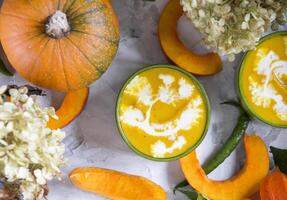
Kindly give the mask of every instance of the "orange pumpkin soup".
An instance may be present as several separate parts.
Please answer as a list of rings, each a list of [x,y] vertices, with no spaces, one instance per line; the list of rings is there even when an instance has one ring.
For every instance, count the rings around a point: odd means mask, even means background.
[[[243,60],[239,74],[239,90],[244,104],[251,113],[261,120],[271,125],[281,127],[287,127],[287,32],[281,32],[272,34],[262,39],[262,40],[255,50],[248,52]]]
[[[143,70],[132,77],[124,87],[121,92],[118,104],[118,118],[120,129],[125,140],[131,148],[145,157],[159,158],[174,158],[184,153],[197,144],[201,139],[205,132],[208,119],[209,108],[205,94],[202,93],[202,89],[197,81],[192,77],[179,70],[169,67],[151,67],[153,68]]]

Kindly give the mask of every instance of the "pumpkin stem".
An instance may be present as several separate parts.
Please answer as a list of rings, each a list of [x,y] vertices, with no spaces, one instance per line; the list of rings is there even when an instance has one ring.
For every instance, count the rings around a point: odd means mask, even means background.
[[[70,27],[66,14],[61,11],[57,10],[54,14],[49,17],[47,22],[45,25],[45,30],[46,34],[53,38],[57,39],[61,38],[65,36],[69,33],[71,28]]]

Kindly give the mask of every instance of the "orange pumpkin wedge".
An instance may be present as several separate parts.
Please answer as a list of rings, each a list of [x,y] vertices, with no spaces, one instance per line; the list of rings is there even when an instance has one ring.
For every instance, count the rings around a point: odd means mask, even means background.
[[[64,128],[66,126],[70,123],[81,113],[85,106],[89,95],[89,88],[83,88],[75,91],[71,91],[66,94],[62,103],[60,107],[56,112],[56,114],[58,117],[58,119],[54,119],[52,117],[49,121],[47,126],[52,129]]]
[[[112,170],[99,168],[77,168],[71,172],[69,176],[72,183],[77,187],[81,189],[86,191],[95,193],[109,199],[116,200],[166,200],[166,193],[161,187],[154,183],[143,177],[135,176],[127,174]]]
[[[211,75],[221,71],[222,69],[222,63],[220,58],[218,54],[214,53],[210,53],[202,55],[195,53],[191,51],[187,48],[183,44],[178,37],[177,32],[177,23],[179,19],[183,14],[183,10],[180,4],[180,0],[170,0],[164,9],[161,15],[159,23],[159,37],[161,45],[163,50],[166,54],[175,64],[184,69],[194,74],[199,75]]]
[[[195,151],[180,160],[182,170],[184,174],[190,185],[205,196],[211,199],[216,200],[241,200],[250,196],[254,194],[259,188],[260,183],[266,176],[268,172],[269,168],[269,157],[267,149],[264,143],[261,138],[255,135],[249,136],[246,135],[244,138],[245,149],[246,153],[246,161],[244,166],[242,170],[237,175],[230,179],[225,181],[214,181],[209,179],[206,175],[201,167],[199,162]]]
[[[286,200],[287,198],[287,176],[281,172],[277,169],[264,179],[265,180],[261,183],[260,190],[260,194],[261,200]]]

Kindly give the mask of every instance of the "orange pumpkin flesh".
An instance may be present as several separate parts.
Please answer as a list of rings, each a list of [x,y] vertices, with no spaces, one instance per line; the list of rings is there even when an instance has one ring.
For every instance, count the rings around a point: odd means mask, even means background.
[[[117,51],[119,40],[119,27],[117,19],[109,0],[60,0],[6,0],[2,3],[0,18],[0,39],[8,59],[12,65],[21,76],[27,80],[39,86],[60,91],[76,90],[87,86],[100,77],[110,64]]]
[[[245,136],[244,140],[246,155],[246,161],[244,166],[240,173],[228,180],[224,181],[215,181],[208,179],[208,178],[201,167],[199,162],[195,151],[180,160],[182,170],[190,185],[205,196],[211,199],[216,200],[241,200],[254,194],[259,188],[260,183],[266,176],[268,172],[269,168],[269,157],[268,152],[264,143],[258,136],[252,135],[254,136]]]
[[[286,200],[287,198],[287,176],[281,172],[277,169],[271,174],[265,178],[260,187],[260,194],[261,200]]]
[[[64,128],[66,126],[70,123],[81,113],[85,106],[89,95],[89,90],[88,88],[85,88],[74,91],[71,91],[66,94],[62,103],[60,107],[56,112],[56,116],[57,115],[59,119],[58,120],[51,118],[49,121],[47,126],[52,129]]]
[[[77,187],[83,190],[95,193],[109,199],[120,200],[166,200],[166,193],[161,187],[145,178],[131,175],[112,170],[97,168],[79,168],[72,171],[69,176],[72,183]]]
[[[159,27],[159,36],[161,45],[163,49],[166,54],[175,64],[184,69],[194,74],[201,75],[211,75],[221,71],[222,69],[222,63],[220,58],[218,54],[213,53],[209,53],[204,55],[200,55],[192,52],[184,46],[180,40],[177,35],[177,23],[179,19],[183,14],[183,10],[180,4],[180,0],[170,0],[163,11],[160,18]]]

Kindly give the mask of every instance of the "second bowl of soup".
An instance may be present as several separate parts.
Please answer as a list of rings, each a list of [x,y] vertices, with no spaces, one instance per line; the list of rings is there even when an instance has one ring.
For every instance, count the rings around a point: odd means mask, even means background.
[[[262,39],[254,50],[248,52],[244,57],[238,75],[238,89],[240,98],[244,107],[251,115],[268,124],[273,126],[287,128],[287,32],[278,32],[269,35],[263,38]]]

